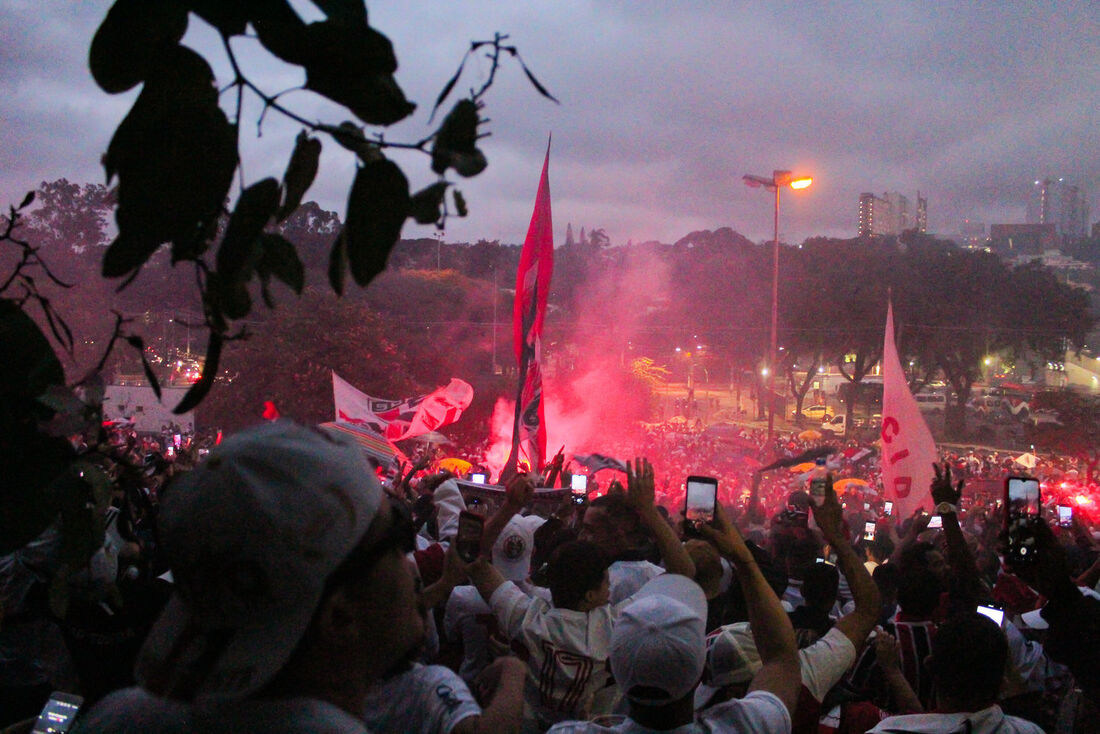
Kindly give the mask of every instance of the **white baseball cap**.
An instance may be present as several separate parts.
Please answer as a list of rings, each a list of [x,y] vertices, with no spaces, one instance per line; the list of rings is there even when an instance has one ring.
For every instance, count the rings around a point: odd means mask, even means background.
[[[534,542],[534,532],[524,517],[514,516],[507,523],[492,547],[492,565],[507,579],[516,582],[526,580],[530,574],[530,563]]]
[[[138,682],[153,690],[196,701],[240,699],[259,690],[281,670],[304,635],[321,600],[326,580],[360,543],[382,502],[381,485],[356,444],[344,436],[280,419],[240,432],[213,449],[204,461],[165,490],[158,522],[163,546],[175,583],[175,592],[141,648],[136,668]]]
[[[761,658],[757,649],[749,622],[739,622],[720,627],[708,636],[706,642],[706,665],[703,679],[706,684],[716,688],[749,681],[762,666]]]
[[[610,660],[613,675],[623,693],[633,702],[648,705],[663,705],[680,700],[694,689],[700,680],[704,668],[707,606],[704,592],[693,580],[678,574],[664,574],[653,579],[643,586],[623,608],[612,630]]]

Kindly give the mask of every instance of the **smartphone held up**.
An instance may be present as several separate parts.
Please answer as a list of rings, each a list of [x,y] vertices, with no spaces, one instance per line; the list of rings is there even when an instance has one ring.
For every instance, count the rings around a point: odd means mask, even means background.
[[[1011,476],[1005,479],[1004,500],[1006,537],[1006,560],[1011,564],[1027,564],[1035,561],[1037,548],[1035,530],[1037,524],[1041,522],[1041,490],[1039,480],[1031,477]]]
[[[480,515],[467,511],[462,511],[459,516],[458,528],[455,540],[456,550],[460,559],[466,563],[471,563],[476,560],[480,553],[484,522],[484,518]]]
[[[698,536],[698,526],[705,524],[710,524],[714,518],[717,499],[717,479],[713,477],[694,475],[687,477],[685,496],[685,516],[686,520],[685,533]]]

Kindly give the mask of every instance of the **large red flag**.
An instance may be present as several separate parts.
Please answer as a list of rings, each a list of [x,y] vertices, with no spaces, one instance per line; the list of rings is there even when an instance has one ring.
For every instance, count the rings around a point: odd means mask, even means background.
[[[520,372],[519,391],[513,430],[512,448],[505,470],[514,468],[519,457],[521,443],[532,469],[538,471],[546,453],[546,434],[540,362],[541,354],[541,336],[553,267],[553,242],[551,204],[548,176],[549,148],[548,144],[533,213],[523,247],[517,272],[513,320],[514,349]]]
[[[898,355],[894,334],[892,302],[888,307],[882,363],[883,369],[882,458],[882,478],[886,499],[895,502],[895,517],[906,518],[918,508],[931,506],[930,486],[934,475],[933,463],[938,459],[935,443],[916,402],[908,387],[907,380]]]

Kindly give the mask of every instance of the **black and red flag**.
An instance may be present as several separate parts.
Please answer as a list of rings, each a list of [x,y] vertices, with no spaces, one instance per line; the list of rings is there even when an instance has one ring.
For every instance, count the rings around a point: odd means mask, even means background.
[[[548,177],[549,148],[548,144],[533,213],[521,254],[517,275],[513,319],[514,350],[519,369],[519,385],[510,455],[505,465],[505,472],[513,471],[521,457],[525,457],[533,471],[539,471],[546,455],[546,429],[542,391],[541,358],[541,339],[553,266],[553,237],[550,193]]]

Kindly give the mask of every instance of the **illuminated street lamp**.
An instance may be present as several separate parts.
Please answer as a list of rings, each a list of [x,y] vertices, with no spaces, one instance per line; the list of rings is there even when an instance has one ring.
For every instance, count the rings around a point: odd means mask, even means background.
[[[807,176],[795,176],[788,170],[774,170],[771,179],[754,175],[746,175],[742,177],[746,185],[755,188],[764,188],[775,193],[774,201],[773,274],[771,314],[770,347],[768,378],[768,426],[767,441],[770,448],[774,437],[774,412],[775,374],[777,370],[777,327],[778,295],[779,251],[778,231],[780,200],[780,190],[788,186],[793,189],[804,189],[812,185],[813,179]]]

